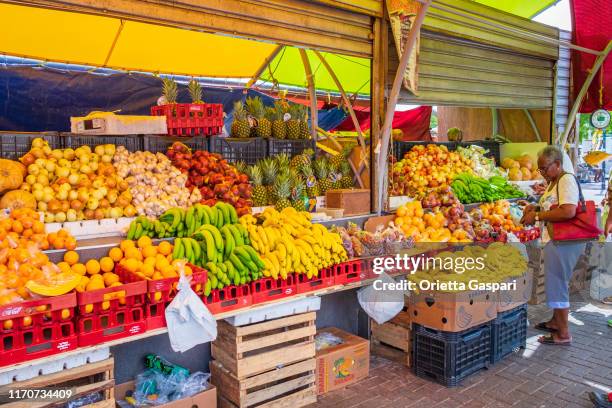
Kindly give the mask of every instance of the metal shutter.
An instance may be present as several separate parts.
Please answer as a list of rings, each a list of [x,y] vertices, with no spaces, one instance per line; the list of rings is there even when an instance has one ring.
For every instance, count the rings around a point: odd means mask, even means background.
[[[561,135],[564,131],[569,111],[570,81],[570,60],[571,52],[569,48],[560,45],[559,52],[559,59],[556,66],[555,97],[555,111],[554,122],[557,130],[557,134]],[[567,42],[571,42],[572,37],[571,32],[565,31],[560,31],[560,39]]]

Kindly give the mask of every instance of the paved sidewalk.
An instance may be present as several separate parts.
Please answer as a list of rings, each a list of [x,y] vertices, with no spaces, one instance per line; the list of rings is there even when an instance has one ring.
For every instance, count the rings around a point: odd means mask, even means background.
[[[551,315],[545,305],[529,306],[529,326],[527,348],[480,372],[467,379],[458,388],[446,388],[437,384],[417,377],[408,369],[396,363],[377,357],[371,359],[370,377],[345,389],[327,394],[319,398],[319,402],[311,407],[349,408],[383,408],[484,407],[557,408],[592,407],[586,394],[591,390],[612,391],[612,330],[606,323],[612,316],[612,307],[581,300],[581,296],[576,294],[573,298],[570,320],[573,337],[573,345],[569,347],[540,345],[536,338],[543,333],[532,329],[534,324],[547,319]]]

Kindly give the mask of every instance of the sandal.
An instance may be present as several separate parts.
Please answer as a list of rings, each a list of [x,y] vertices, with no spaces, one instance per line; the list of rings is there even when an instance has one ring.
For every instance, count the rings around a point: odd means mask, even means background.
[[[552,332],[550,333],[558,331],[557,330],[557,329],[549,327],[547,325],[548,322],[541,322],[534,326],[534,328],[541,331]]]
[[[567,346],[571,345],[572,341],[571,337],[568,339],[555,339],[554,335],[551,333],[551,334],[546,336],[542,336],[537,340],[542,344],[560,346]]]

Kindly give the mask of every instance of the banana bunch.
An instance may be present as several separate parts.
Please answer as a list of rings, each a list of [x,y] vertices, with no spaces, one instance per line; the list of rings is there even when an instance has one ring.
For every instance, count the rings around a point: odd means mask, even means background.
[[[269,206],[257,218],[249,214],[242,216],[240,222],[248,232],[252,247],[257,251],[265,265],[263,276],[286,279],[289,273],[306,274],[308,278],[319,275],[319,270],[344,261],[348,258],[339,235],[328,231],[323,225],[311,223],[311,214],[304,212],[299,212],[291,207],[286,208],[279,212]]]
[[[237,285],[245,284],[263,276],[263,272],[265,265],[263,261],[251,246],[247,245],[240,245],[233,248],[228,258],[224,261],[218,260],[215,262],[207,262],[203,265],[209,272],[207,281],[204,290],[204,295],[208,296],[213,289],[221,289],[232,284]]]
[[[612,155],[604,151],[592,151],[588,153],[583,158],[586,163],[591,166],[595,166],[611,157]]]
[[[200,226],[205,225],[211,225],[221,229],[224,225],[232,224],[236,224],[238,220],[236,209],[228,203],[218,202],[212,207],[200,204],[199,203],[187,209],[176,207],[169,209],[156,220],[151,220],[144,216],[139,216],[131,223],[127,233],[127,239],[136,240],[142,236],[146,235],[152,238],[183,237],[191,237]]]
[[[240,224],[232,224],[224,225],[219,229],[212,225],[206,224],[199,227],[194,233],[191,238],[197,241],[202,250],[198,262],[203,265],[209,262],[216,263],[223,262],[229,259],[235,248],[249,245],[250,241],[246,228]]]

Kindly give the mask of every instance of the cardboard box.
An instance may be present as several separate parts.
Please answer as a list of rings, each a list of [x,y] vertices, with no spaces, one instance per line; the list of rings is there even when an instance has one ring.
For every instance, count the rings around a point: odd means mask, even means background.
[[[504,312],[515,308],[529,301],[532,295],[532,291],[533,279],[531,270],[529,270],[519,277],[506,279],[506,282],[516,282],[516,290],[502,291],[498,292],[497,313]]]
[[[318,331],[317,334],[324,332],[330,333],[343,339],[344,343],[316,351],[316,357],[317,363],[316,367],[317,387],[317,394],[323,394],[347,386],[367,377],[369,373],[369,351],[370,345],[368,340],[345,332],[336,328],[330,327]]]
[[[451,332],[458,332],[491,321],[497,317],[497,294],[490,291],[483,291],[473,290],[471,291],[455,292],[421,291],[417,294],[413,292],[409,296],[412,322],[433,329]]]
[[[156,407],[163,408],[217,408],[217,394],[216,387],[209,384],[209,388],[202,392],[191,397],[175,401],[160,405],[156,405]],[[124,399],[128,391],[134,391],[134,381],[130,381],[115,386],[115,400],[119,401]]]
[[[369,214],[371,210],[370,205],[370,189],[335,189],[333,190],[328,190],[326,193],[325,207],[330,208],[340,208],[344,209],[344,216],[360,215],[365,214]]]

